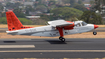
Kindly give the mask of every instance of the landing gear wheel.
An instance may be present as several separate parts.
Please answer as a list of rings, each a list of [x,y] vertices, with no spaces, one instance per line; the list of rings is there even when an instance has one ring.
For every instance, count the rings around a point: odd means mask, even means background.
[[[63,37],[59,37],[59,40],[62,40]]]
[[[65,42],[65,38],[61,38],[63,39],[60,41]]]
[[[60,40],[63,42],[65,42],[65,38],[61,37],[59,37],[59,41]]]
[[[97,32],[93,32],[93,35],[97,35]]]

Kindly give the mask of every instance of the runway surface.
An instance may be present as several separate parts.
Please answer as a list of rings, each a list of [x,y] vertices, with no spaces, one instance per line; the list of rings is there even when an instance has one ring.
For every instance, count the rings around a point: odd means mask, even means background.
[[[69,38],[71,39],[66,39],[66,42],[65,43],[60,41],[57,39],[0,39],[0,58],[104,58],[105,56],[105,38],[101,39],[101,38],[96,39],[98,38],[91,39],[89,38],[85,39],[87,38],[81,39],[75,39]]]

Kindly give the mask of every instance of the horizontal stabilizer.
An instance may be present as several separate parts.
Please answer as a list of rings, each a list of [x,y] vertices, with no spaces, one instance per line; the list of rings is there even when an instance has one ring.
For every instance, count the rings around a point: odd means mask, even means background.
[[[9,34],[14,35],[18,33],[17,31],[5,31]]]

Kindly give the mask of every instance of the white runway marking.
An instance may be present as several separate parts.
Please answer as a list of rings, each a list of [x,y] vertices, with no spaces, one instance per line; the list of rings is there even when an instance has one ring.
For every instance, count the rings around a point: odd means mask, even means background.
[[[33,45],[0,45],[0,48],[35,48],[35,46]]]
[[[1,52],[105,52],[105,50],[3,50],[5,51],[0,51]]]

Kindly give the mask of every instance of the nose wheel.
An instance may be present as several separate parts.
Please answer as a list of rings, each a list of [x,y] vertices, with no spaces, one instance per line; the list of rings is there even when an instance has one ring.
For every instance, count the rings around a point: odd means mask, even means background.
[[[94,30],[93,35],[97,35],[97,32],[95,31]]]
[[[60,40],[63,42],[65,42],[65,38],[61,37],[59,37],[59,41]]]

